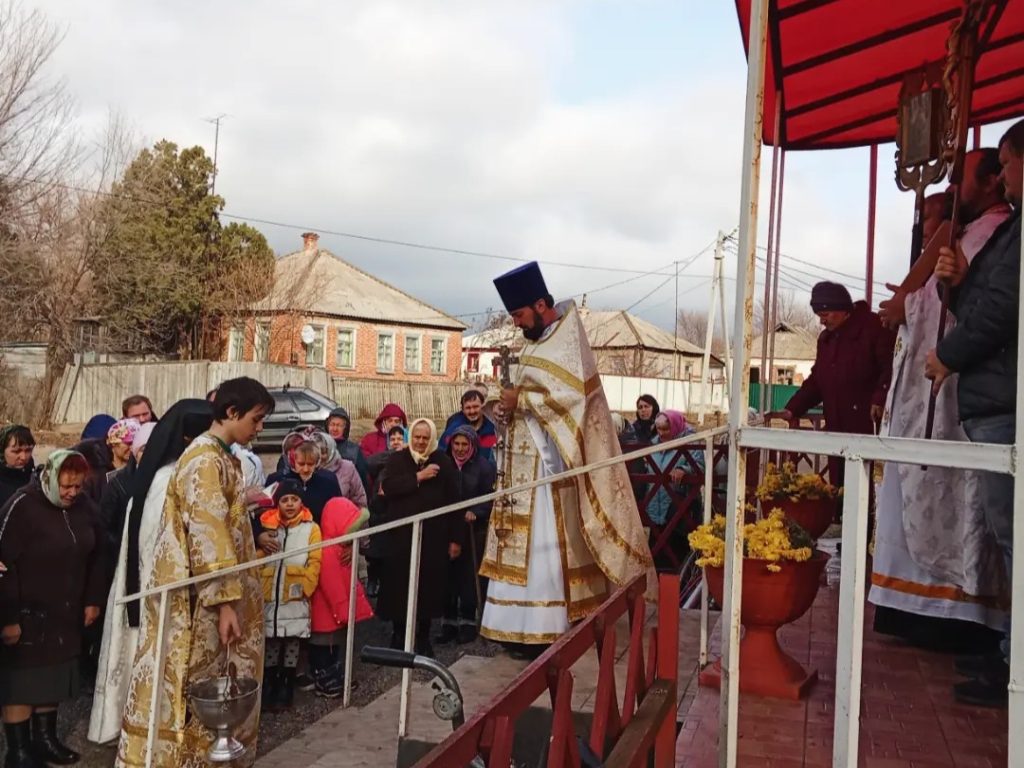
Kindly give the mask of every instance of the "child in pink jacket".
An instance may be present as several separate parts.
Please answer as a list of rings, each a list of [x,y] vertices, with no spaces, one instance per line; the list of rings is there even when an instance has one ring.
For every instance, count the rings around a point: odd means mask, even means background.
[[[341,650],[344,646],[348,620],[350,586],[353,575],[351,564],[351,544],[330,546],[323,550],[319,584],[311,599],[311,634],[308,648],[310,665],[317,695],[335,699],[343,693],[343,669]],[[337,497],[328,501],[324,507],[320,523],[323,540],[333,539],[364,527],[369,517],[368,510],[359,508],[345,497]],[[360,622],[372,617],[373,613],[361,583],[356,580],[355,622]]]

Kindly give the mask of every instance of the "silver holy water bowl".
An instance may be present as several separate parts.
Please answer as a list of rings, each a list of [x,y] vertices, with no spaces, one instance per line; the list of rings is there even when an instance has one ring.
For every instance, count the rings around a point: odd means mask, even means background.
[[[228,762],[238,759],[247,749],[234,735],[234,730],[248,718],[259,699],[260,684],[256,679],[249,677],[231,678],[225,676],[197,682],[188,689],[192,713],[209,729],[214,732],[215,738],[207,753],[208,760],[215,763]]]

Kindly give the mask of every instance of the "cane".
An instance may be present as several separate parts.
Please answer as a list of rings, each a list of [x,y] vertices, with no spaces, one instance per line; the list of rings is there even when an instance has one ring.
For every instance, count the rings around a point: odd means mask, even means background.
[[[469,530],[470,553],[472,560],[472,576],[474,583],[477,601],[476,614],[476,620],[478,627],[481,623],[482,617],[482,597],[478,572],[479,564],[473,527],[473,523],[466,522]]]

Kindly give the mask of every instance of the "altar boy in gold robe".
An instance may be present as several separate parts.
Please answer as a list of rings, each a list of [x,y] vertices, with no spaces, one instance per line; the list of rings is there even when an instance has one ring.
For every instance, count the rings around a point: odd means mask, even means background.
[[[160,597],[147,598],[141,615],[140,638],[131,679],[116,762],[119,768],[145,765],[152,686],[161,684],[153,765],[168,768],[208,766],[206,753],[213,736],[188,710],[188,687],[197,681],[223,676],[228,658],[236,665],[238,677],[262,678],[264,647],[262,591],[257,570],[249,570],[204,582],[193,589],[177,590],[169,594],[162,660],[156,657]],[[242,496],[243,484],[240,462],[231,452],[232,444],[247,444],[261,432],[265,416],[273,410],[274,400],[260,382],[244,377],[223,382],[213,402],[215,420],[209,431],[195,439],[180,457],[170,479],[155,550],[152,574],[146,590],[257,559],[251,526]],[[251,766],[255,760],[259,704],[235,733],[247,751],[230,766]]]
[[[481,635],[517,647],[551,644],[574,623],[594,611],[616,587],[647,571],[650,589],[655,589],[653,563],[625,465],[618,464],[494,502],[480,574],[490,579],[482,619]],[[537,264],[533,261],[494,280],[495,286],[525,342],[509,372],[512,385],[503,389],[502,404],[506,426],[498,457],[499,485],[510,487],[621,454],[594,357],[574,302],[555,305]]]

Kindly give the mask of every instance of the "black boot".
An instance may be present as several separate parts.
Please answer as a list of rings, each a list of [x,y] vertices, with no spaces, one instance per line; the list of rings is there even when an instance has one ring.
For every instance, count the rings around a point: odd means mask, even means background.
[[[280,684],[280,667],[265,667],[262,686],[261,702],[262,710],[270,712],[275,699],[277,690]]]
[[[77,763],[80,759],[80,754],[66,747],[58,740],[56,732],[57,712],[53,710],[48,712],[34,712],[31,719],[32,748],[37,758],[51,764],[60,765],[69,765]]]
[[[31,747],[30,729],[29,720],[16,723],[4,723],[4,729],[7,747],[6,757],[4,763],[5,768],[45,768],[45,764],[36,758]]]
[[[285,667],[282,671],[281,681],[278,695],[276,698],[276,704],[280,711],[291,709],[294,699],[294,694],[297,669]]]

